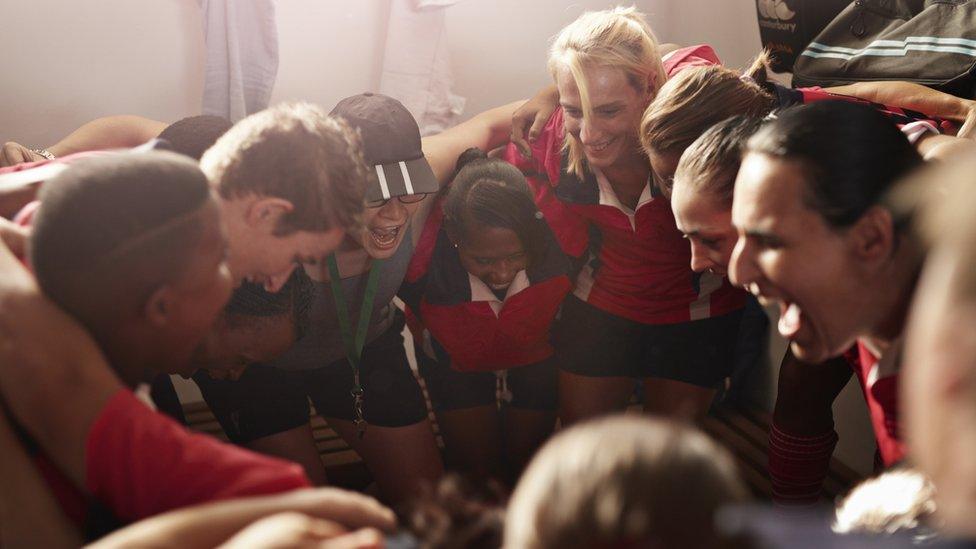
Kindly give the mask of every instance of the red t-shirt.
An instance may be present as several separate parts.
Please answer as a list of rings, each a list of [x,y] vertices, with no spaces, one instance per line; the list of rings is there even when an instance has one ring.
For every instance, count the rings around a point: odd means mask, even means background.
[[[606,312],[644,324],[666,324],[692,321],[729,313],[744,306],[744,292],[733,288],[724,278],[709,273],[697,275],[690,270],[690,246],[677,229],[669,202],[655,193],[654,186],[648,183],[634,211],[621,204],[607,179],[596,170],[581,178],[568,172],[564,143],[563,110],[557,108],[538,138],[532,143],[531,158],[525,159],[512,144],[506,152],[506,160],[520,168],[526,175],[536,201],[564,251],[572,257],[585,257],[585,263],[576,280],[574,293],[577,297]],[[674,51],[663,63],[669,76],[686,67],[719,63],[718,58],[709,46],[695,46]]]
[[[869,411],[878,446],[878,450],[885,467],[890,466],[902,460],[905,455],[905,448],[901,438],[898,417],[898,373],[894,371],[884,371],[879,360],[863,343],[858,342],[857,360],[850,360],[860,382]]]
[[[35,463],[66,515],[86,531],[104,534],[106,524],[119,525],[99,514],[109,512],[116,521],[127,523],[191,505],[232,498],[271,494],[309,487],[310,483],[300,465],[263,455],[225,443],[207,435],[192,433],[168,417],[154,411],[138,400],[130,390],[123,389],[110,399],[93,424],[86,441],[86,485],[83,493],[51,461],[47,455],[29,440],[25,441],[34,454]]]

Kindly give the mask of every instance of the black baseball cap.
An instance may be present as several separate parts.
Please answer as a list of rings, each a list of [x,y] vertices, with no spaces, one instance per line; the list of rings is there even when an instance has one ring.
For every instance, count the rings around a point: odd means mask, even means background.
[[[366,192],[365,201],[370,202],[388,199],[395,196],[438,192],[440,187],[424,155],[418,124],[410,113],[398,100],[382,94],[364,93],[342,99],[329,114],[341,117],[361,133],[365,163],[374,169],[377,176],[377,184],[369,187]]]

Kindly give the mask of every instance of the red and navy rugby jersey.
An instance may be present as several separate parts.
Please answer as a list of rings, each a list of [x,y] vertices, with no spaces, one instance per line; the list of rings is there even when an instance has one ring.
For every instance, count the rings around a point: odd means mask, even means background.
[[[461,264],[458,252],[442,227],[443,215],[442,205],[437,203],[428,218],[399,294],[411,311],[429,332],[437,359],[460,371],[491,371],[537,363],[550,357],[554,351],[550,343],[549,330],[561,303],[571,288],[569,276],[570,262],[549,232],[542,257],[533,258],[527,269],[518,273],[503,299],[499,299],[484,282],[468,273]],[[411,328],[416,338],[419,333],[417,324],[412,322]]]
[[[690,268],[690,246],[677,229],[669,202],[648,182],[634,211],[623,205],[604,176],[597,169],[581,178],[567,172],[567,153],[562,149],[565,137],[562,108],[557,108],[532,146],[532,158],[526,159],[510,144],[505,159],[520,168],[526,175],[539,207],[564,250],[571,257],[584,257],[585,262],[576,279],[574,294],[595,307],[620,317],[646,324],[668,324],[703,319],[732,312],[744,306],[744,292],[733,288],[725,278],[710,273],[696,274]],[[709,46],[695,46],[675,51],[664,62],[670,76],[684,67],[719,63]]]
[[[879,359],[860,340],[856,347],[856,354],[849,351],[845,355],[858,377],[869,412],[881,460],[886,467],[894,465],[905,457],[905,446],[902,440],[898,416],[899,404],[899,392],[898,385],[900,365],[900,347],[896,346]]]

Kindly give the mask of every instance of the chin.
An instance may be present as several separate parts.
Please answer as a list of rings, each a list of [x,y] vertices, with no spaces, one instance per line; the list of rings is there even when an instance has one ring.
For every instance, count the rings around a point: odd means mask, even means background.
[[[790,341],[790,347],[795,357],[809,364],[818,364],[830,359],[833,355],[825,348],[821,345],[812,345],[802,344],[796,341]]]

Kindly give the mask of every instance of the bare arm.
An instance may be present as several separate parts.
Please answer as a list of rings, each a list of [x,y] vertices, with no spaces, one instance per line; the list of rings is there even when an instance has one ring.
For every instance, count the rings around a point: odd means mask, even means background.
[[[956,97],[919,84],[897,81],[887,81],[883,82],[865,82],[836,87],[826,88],[828,92],[852,96],[883,104],[899,106],[960,123],[965,122],[972,117],[976,107],[976,101]],[[960,136],[968,136],[971,130],[972,122],[965,126],[966,134]],[[958,133],[963,134],[962,130]]]
[[[469,148],[476,147],[488,151],[507,142],[510,134],[513,113],[525,101],[517,101],[481,113],[458,125],[435,135],[424,138],[422,143],[424,152],[441,186],[447,184],[452,178],[458,156]]]
[[[81,541],[79,534],[64,515],[39,473],[13,432],[4,412],[0,408],[0,484],[4,487],[0,497],[0,547],[40,547],[63,548],[77,547]]]
[[[0,247],[0,343],[0,396],[7,404],[12,415],[36,440],[60,469],[79,486],[85,486],[85,453],[87,436],[94,421],[112,395],[122,388],[94,341],[76,322],[42,295],[33,278],[5,245]]]
[[[103,150],[134,147],[154,138],[167,127],[167,123],[131,115],[117,115],[97,119],[83,125],[56,143],[45,148],[55,156],[60,157],[79,152],[94,150]],[[29,147],[16,142],[7,142],[0,151],[0,167],[45,159],[40,155],[31,151]]]
[[[170,512],[142,521],[108,536],[89,546],[93,549],[142,546],[165,547],[208,548],[217,546],[254,521],[282,512],[294,512],[342,525],[336,534],[342,534],[346,529],[373,528],[391,533],[395,527],[394,513],[370,497],[334,488],[323,488],[311,490],[301,490],[277,496],[256,497],[201,505]]]

